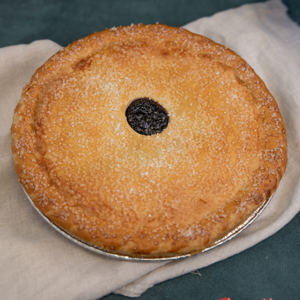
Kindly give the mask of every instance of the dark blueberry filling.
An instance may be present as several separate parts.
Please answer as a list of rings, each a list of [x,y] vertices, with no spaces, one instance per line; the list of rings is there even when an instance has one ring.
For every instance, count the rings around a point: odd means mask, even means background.
[[[169,118],[167,113],[165,109],[161,105],[149,98],[140,98],[133,101],[128,107],[126,111],[126,117],[129,124],[133,130],[140,134],[145,135],[149,135],[161,133],[168,125]]]

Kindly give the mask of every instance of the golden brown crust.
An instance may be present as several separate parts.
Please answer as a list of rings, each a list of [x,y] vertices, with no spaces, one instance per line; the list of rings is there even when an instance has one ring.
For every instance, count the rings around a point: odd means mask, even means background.
[[[272,195],[285,171],[287,160],[287,145],[284,122],[274,99],[262,81],[248,64],[231,50],[208,39],[182,29],[159,25],[137,25],[126,27],[114,28],[93,34],[70,45],[56,54],[38,69],[24,89],[15,111],[12,127],[12,151],[19,180],[39,210],[53,222],[80,238],[109,252],[138,257],[157,257],[198,252],[212,244],[242,222]],[[131,129],[126,121],[125,111],[130,101],[140,97],[149,97],[157,101],[165,107],[170,117],[170,124],[160,135],[142,136]]]

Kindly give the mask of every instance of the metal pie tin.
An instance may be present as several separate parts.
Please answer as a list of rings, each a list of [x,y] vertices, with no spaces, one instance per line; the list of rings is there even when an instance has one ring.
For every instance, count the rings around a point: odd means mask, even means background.
[[[32,200],[23,187],[22,187],[28,199],[32,205],[41,216],[48,224],[65,237],[80,246],[84,248],[97,253],[103,255],[113,258],[131,261],[165,261],[181,259],[190,257],[193,254],[176,255],[172,256],[155,258],[139,257],[133,257],[112,253],[104,250],[99,247],[85,241],[75,236],[54,223],[47,217],[37,208]],[[206,248],[201,251],[201,253],[208,251],[212,249],[225,243],[233,238],[249,226],[263,211],[271,200],[275,194],[272,194],[272,196],[257,208],[244,222],[237,226],[222,238],[217,240],[213,244]]]

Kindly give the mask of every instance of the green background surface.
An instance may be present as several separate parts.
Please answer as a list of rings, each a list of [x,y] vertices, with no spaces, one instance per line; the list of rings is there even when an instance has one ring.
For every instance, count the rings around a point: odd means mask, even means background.
[[[157,22],[173,26],[180,26],[204,16],[209,16],[226,9],[235,8],[246,3],[253,3],[262,1],[228,0],[119,0],[86,1],[74,0],[30,0],[26,1],[16,0],[0,0],[0,47],[32,42],[39,39],[50,39],[64,46],[91,33],[115,26],[126,25],[133,23],[153,23]],[[199,274],[190,273],[180,277],[158,284],[144,293],[138,300],[163,299],[191,299],[218,300],[224,297],[229,297],[233,300],[259,300],[272,298],[274,300],[300,300],[300,212],[296,217],[286,226],[273,236],[251,248],[237,255],[199,270]],[[290,17],[300,25],[300,0],[283,0],[288,9]],[[112,294],[101,298],[105,300],[123,300],[127,297]]]

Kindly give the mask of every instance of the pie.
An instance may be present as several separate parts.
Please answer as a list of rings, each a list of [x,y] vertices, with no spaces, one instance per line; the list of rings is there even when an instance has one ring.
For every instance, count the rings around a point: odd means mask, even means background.
[[[285,126],[277,104],[263,82],[243,59],[231,50],[206,38],[183,29],[159,25],[139,25],[104,30],[77,41],[57,53],[38,69],[25,87],[15,110],[11,131],[14,162],[19,181],[40,212],[56,225],[85,242],[109,253],[138,258],[164,258],[199,253],[243,223],[257,208],[266,203],[278,186],[287,166],[287,144]]]

